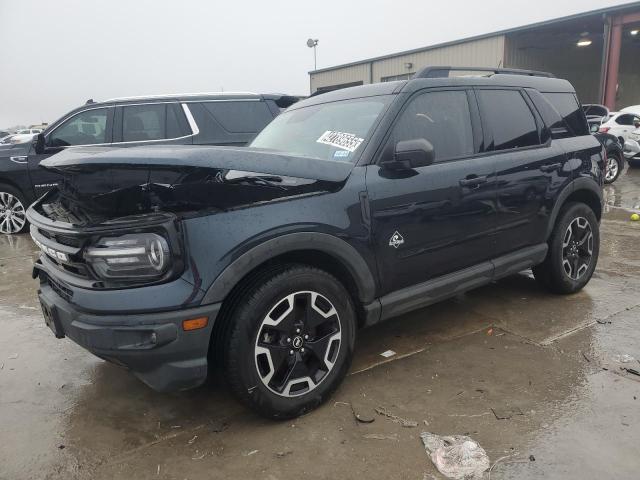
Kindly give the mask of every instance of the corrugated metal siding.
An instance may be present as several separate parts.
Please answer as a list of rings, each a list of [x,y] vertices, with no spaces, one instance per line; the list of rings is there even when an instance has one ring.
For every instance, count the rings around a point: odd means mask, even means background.
[[[381,78],[410,72],[414,73],[424,67],[431,65],[470,66],[481,66],[498,67],[504,59],[504,35],[491,37],[424,51],[407,55],[403,55],[379,61],[373,64],[373,78],[375,82],[381,81]],[[405,67],[405,62],[414,64],[410,70]]]
[[[369,83],[370,74],[369,69],[369,64],[366,63],[324,72],[311,74],[311,92],[315,92],[318,88],[323,87],[361,81],[365,84]]]
[[[387,59],[340,68],[328,71],[311,74],[311,92],[315,92],[318,88],[347,83],[361,81],[366,85],[370,80],[370,65],[373,65],[373,82],[379,82],[384,77],[410,73],[414,73],[421,68],[430,65],[475,66],[499,66],[503,62],[505,37],[501,35],[480,39],[404,55],[400,55]],[[405,66],[405,62],[413,64],[409,71]]]

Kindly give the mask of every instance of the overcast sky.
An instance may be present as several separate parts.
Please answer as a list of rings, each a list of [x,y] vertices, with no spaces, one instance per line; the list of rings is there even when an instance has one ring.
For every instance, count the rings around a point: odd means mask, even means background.
[[[176,92],[225,91],[283,92],[294,94],[309,94],[308,71],[313,68],[313,52],[305,45],[308,37],[318,38],[318,68],[494,31],[627,2],[611,0],[519,0],[447,1],[441,2],[422,0],[367,1],[325,0],[314,3],[290,0],[218,1],[212,0],[0,0],[0,127],[52,121],[89,99],[104,100],[112,97]]]

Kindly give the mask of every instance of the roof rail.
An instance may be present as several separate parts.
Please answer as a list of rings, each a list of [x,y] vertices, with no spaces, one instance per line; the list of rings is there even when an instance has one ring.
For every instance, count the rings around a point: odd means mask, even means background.
[[[516,75],[535,76],[552,78],[556,78],[552,73],[539,71],[503,68],[484,67],[448,66],[430,66],[424,68],[416,73],[412,78],[445,78],[449,77],[449,72],[454,71],[489,72],[495,74],[505,74]]]
[[[230,91],[225,91],[223,92],[207,92],[185,93],[164,94],[123,97],[114,98],[106,100],[102,103],[124,101],[154,99],[171,98],[190,97],[216,95],[216,96],[237,95],[249,95],[256,96],[260,94],[252,92],[244,92],[240,91],[236,92]]]

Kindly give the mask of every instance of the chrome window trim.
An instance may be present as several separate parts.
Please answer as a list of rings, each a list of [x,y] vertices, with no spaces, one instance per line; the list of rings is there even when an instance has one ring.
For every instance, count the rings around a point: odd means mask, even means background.
[[[185,103],[181,103],[182,108],[187,119],[189,126],[190,127],[192,131],[192,135],[194,136],[199,134],[199,128],[187,104]]]

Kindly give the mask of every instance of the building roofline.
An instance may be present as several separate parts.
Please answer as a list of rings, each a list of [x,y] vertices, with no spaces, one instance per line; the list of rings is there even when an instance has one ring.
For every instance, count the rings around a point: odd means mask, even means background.
[[[411,54],[418,53],[445,47],[484,39],[502,35],[524,31],[588,17],[606,14],[634,8],[640,8],[640,1],[636,1],[618,5],[579,13],[511,28],[488,33],[463,38],[409,50],[402,51],[356,61],[315,70],[308,71],[309,75],[331,71],[343,68],[351,67]]]

